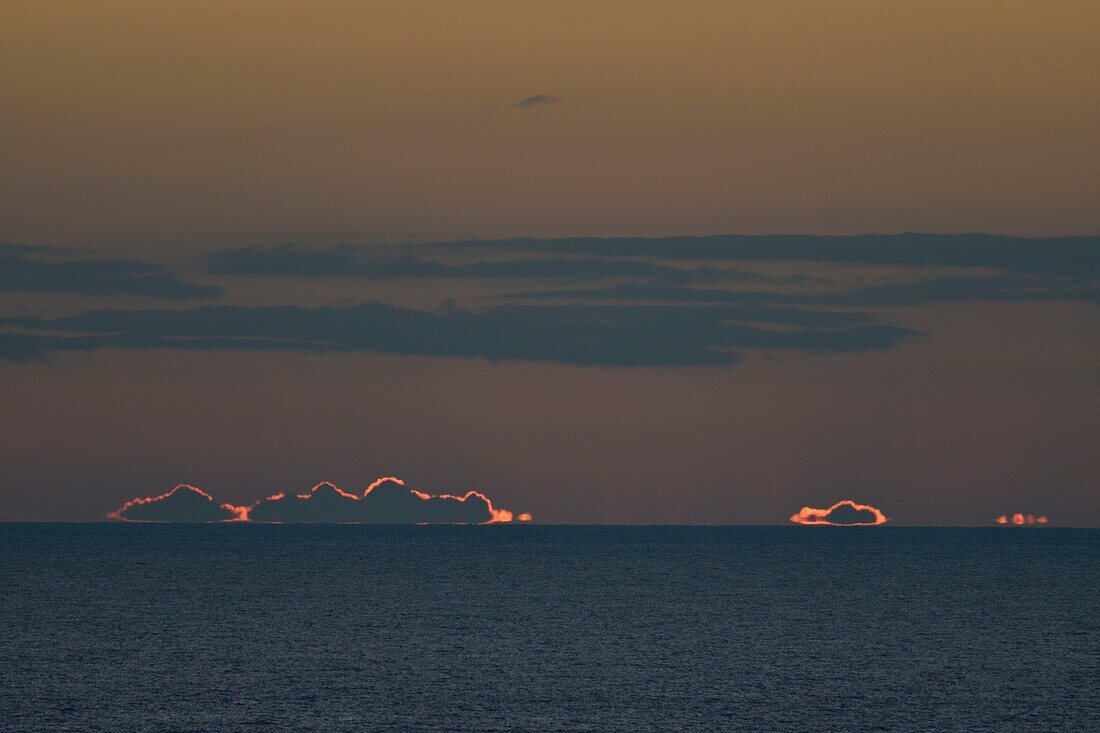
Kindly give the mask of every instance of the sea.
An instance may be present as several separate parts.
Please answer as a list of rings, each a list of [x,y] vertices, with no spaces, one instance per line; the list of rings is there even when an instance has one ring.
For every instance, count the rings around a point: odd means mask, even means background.
[[[1046,528],[457,526],[227,525],[0,524],[0,731],[994,731],[1100,731],[1100,530]]]

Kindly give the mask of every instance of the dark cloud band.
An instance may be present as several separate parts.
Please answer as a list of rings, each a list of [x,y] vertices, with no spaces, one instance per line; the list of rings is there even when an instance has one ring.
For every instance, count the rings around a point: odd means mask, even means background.
[[[975,277],[957,276],[859,287],[837,291],[813,292],[783,292],[756,290],[733,290],[718,288],[697,288],[657,283],[629,282],[603,288],[581,288],[513,293],[501,297],[526,300],[570,300],[647,301],[690,304],[718,304],[833,307],[899,307],[946,303],[1049,301],[1058,300],[1100,303],[1100,288],[1076,279],[1013,276]]]
[[[0,249],[0,290],[18,290],[86,295],[139,296],[170,299],[213,298],[220,294],[220,288],[184,282],[168,272],[164,266],[150,263],[110,259],[70,260],[42,259],[42,254],[54,253],[59,250],[22,247],[10,250],[9,254]]]
[[[604,238],[586,237],[551,239],[522,238],[498,240],[470,240],[421,246],[438,250],[513,251],[611,257],[646,257],[669,260],[810,262],[880,265],[996,268],[1016,273],[1100,278],[1100,236],[1034,238],[979,234],[948,235],[908,233],[892,235],[817,236],[813,235],[724,235],[693,237],[638,238]]]
[[[740,359],[736,349],[787,349],[816,352],[850,352],[890,349],[919,332],[891,325],[860,323],[861,317],[766,307],[727,305],[607,305],[501,306],[481,311],[454,309],[432,312],[371,303],[343,308],[208,306],[187,310],[97,310],[70,317],[1,319],[0,356],[12,359],[30,359],[53,351],[98,349],[106,347],[212,349],[286,349],[308,351],[367,351],[412,355],[561,362],[580,365],[649,366],[731,365]],[[747,321],[777,321],[783,328],[766,328]]]
[[[655,282],[676,283],[764,279],[753,273],[724,268],[704,267],[684,268],[641,261],[610,258],[570,257],[518,259],[499,261],[481,261],[453,264],[406,255],[381,254],[366,247],[348,246],[322,247],[286,244],[277,246],[236,248],[216,251],[200,259],[210,274],[306,278],[354,278],[374,280],[421,279],[545,279],[583,282],[608,278],[645,278]]]

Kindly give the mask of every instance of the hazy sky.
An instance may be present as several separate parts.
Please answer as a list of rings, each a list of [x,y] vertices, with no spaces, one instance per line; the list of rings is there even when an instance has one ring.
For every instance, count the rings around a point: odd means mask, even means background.
[[[5,2],[0,10],[0,213],[7,238],[20,242],[140,248],[300,232],[346,232],[371,240],[449,239],[475,236],[904,231],[980,231],[1039,234],[1093,233],[1100,229],[1099,120],[1100,6],[1094,2],[621,2],[212,2],[138,2]],[[516,103],[541,94],[557,100],[521,108]]]
[[[1050,514],[1053,524],[1100,524],[1100,134],[1100,4],[1093,2],[301,2],[3,2],[0,13],[0,519],[95,520],[133,496],[161,493],[185,481],[235,503],[328,480],[359,493],[378,476],[397,475],[428,491],[485,491],[497,504],[551,522],[780,523],[799,508],[849,497],[880,506],[896,523],[981,524],[1013,511]],[[1030,238],[535,240],[525,238],[857,233],[983,232]]]

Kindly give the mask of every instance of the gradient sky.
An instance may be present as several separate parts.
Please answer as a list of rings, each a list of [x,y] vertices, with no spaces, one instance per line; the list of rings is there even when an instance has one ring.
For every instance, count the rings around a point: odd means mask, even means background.
[[[95,520],[133,496],[159,494],[184,481],[234,503],[329,480],[350,491],[392,474],[425,491],[485,491],[496,503],[547,522],[782,523],[803,505],[826,506],[846,497],[877,505],[898,524],[984,524],[1013,511],[1049,514],[1053,524],[1100,525],[1100,134],[1100,5],[1094,2],[359,3],[3,3],[0,14],[0,520]],[[984,232],[1021,238],[649,239],[718,234],[853,234]]]

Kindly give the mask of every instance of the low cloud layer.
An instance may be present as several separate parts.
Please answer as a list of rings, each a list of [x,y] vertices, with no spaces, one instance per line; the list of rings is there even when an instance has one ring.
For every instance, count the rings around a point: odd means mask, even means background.
[[[188,310],[97,310],[66,318],[1,318],[0,358],[31,359],[56,351],[86,351],[100,348],[269,349],[341,352],[363,351],[415,355],[560,362],[582,365],[648,366],[732,365],[740,359],[737,349],[795,350],[809,352],[854,352],[890,349],[920,333],[892,325],[859,323],[844,315],[811,314],[808,318],[819,325],[807,325],[802,310],[714,305],[697,306],[621,305],[501,306],[480,311],[453,309],[436,313],[372,303],[343,308],[209,306]],[[780,321],[782,328],[766,328],[744,320]]]
[[[859,504],[851,500],[842,500],[827,508],[821,509],[809,507],[804,507],[797,513],[791,516],[789,520],[797,524],[810,525],[849,526],[873,526],[886,523],[888,519],[882,511],[870,505]]]
[[[163,265],[128,260],[108,259],[70,259],[71,254],[55,248],[39,248],[9,245],[0,250],[0,290],[17,290],[86,295],[139,296],[172,299],[214,298],[222,293],[218,287],[198,285],[181,281]]]
[[[211,496],[193,486],[182,485],[163,495],[131,500],[115,511],[108,514],[108,518],[126,521],[199,523],[234,521],[266,523],[461,524],[501,523],[532,520],[527,512],[516,516],[511,511],[494,507],[490,499],[480,492],[470,491],[461,496],[447,494],[433,495],[409,488],[399,478],[387,477],[374,482],[360,495],[346,492],[327,482],[320,483],[307,492],[299,494],[277,493],[247,506],[218,505]]]

